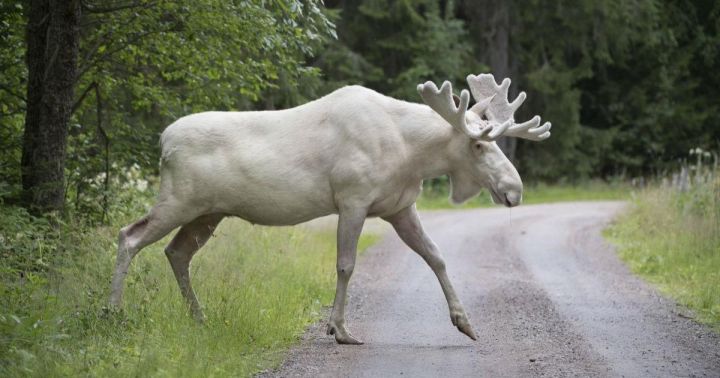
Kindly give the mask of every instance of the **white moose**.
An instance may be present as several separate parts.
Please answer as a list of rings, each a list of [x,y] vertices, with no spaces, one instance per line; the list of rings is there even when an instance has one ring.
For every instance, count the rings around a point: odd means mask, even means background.
[[[458,99],[447,80],[439,90],[433,82],[418,85],[417,89],[427,106],[393,99],[361,86],[344,87],[318,100],[288,110],[245,112],[206,112],[183,117],[168,127],[161,136],[161,186],[157,203],[146,216],[120,231],[116,265],[111,285],[110,306],[121,306],[124,279],[132,259],[144,247],[160,239],[176,228],[180,229],[165,250],[181,291],[195,319],[202,321],[204,316],[189,279],[189,265],[193,256],[212,234],[219,222],[226,216],[237,216],[255,224],[270,225],[292,225],[330,214],[338,214],[337,239],[337,281],[336,294],[327,330],[339,344],[363,344],[346,329],[344,313],[347,286],[355,265],[357,243],[366,217],[380,217],[390,223],[403,241],[426,261],[437,277],[448,303],[452,324],[475,341],[476,336],[446,272],[445,264],[437,247],[422,229],[415,205],[423,180],[447,174],[451,181],[451,200],[459,204],[477,194],[483,187],[489,190],[494,201],[510,207],[521,204],[522,182],[515,168],[493,141],[502,136],[512,136],[538,141],[550,136],[550,123],[540,124],[540,116],[516,125],[513,114],[527,96],[523,92],[510,104],[507,99],[510,78],[497,85],[492,74],[468,75],[467,81],[477,103],[468,109],[470,94],[464,89]]]

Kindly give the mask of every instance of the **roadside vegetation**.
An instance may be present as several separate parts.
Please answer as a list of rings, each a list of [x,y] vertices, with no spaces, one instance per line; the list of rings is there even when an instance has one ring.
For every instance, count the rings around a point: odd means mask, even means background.
[[[694,311],[696,318],[720,331],[720,171],[716,169],[695,174],[688,187],[668,181],[639,192],[633,200],[633,206],[606,231],[606,236],[618,246],[619,255],[635,273],[658,286],[661,291]]]
[[[57,220],[55,225],[41,218],[34,218],[18,207],[0,206],[0,377],[29,376],[246,376],[278,364],[288,346],[297,341],[308,324],[319,319],[323,307],[332,303],[335,283],[335,243],[333,230],[316,232],[303,228],[254,226],[238,219],[224,219],[215,235],[192,262],[193,283],[209,320],[204,326],[196,325],[189,315],[163,251],[170,237],[145,249],[134,261],[127,279],[124,311],[113,313],[106,308],[110,276],[114,263],[118,227],[144,212],[143,205],[124,202],[127,208],[136,208],[135,213],[111,213],[112,225],[99,227]],[[374,235],[364,235],[359,249],[364,249],[374,241]],[[126,198],[149,199],[151,195],[134,192]]]

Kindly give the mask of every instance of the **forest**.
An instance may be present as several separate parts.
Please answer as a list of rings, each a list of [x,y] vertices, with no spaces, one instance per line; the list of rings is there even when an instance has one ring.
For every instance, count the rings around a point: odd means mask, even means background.
[[[500,145],[528,181],[575,182],[591,178],[632,178],[662,174],[677,168],[694,148],[717,152],[720,131],[718,80],[720,7],[716,1],[514,1],[356,0],[319,2],[281,1],[120,2],[76,1],[67,9],[47,8],[47,1],[5,1],[2,6],[2,42],[0,96],[2,107],[0,195],[6,203],[22,203],[41,212],[66,207],[84,213],[101,211],[99,197],[126,181],[125,172],[133,165],[149,176],[157,171],[159,133],[177,117],[205,110],[255,110],[288,108],[312,100],[348,84],[360,84],[400,99],[418,102],[416,83],[449,80],[460,89],[468,73],[488,72],[513,79],[513,89],[522,88],[530,96],[519,118],[538,113],[555,124],[553,138],[542,145],[507,139]],[[73,12],[72,25],[48,24],[47,12]],[[72,33],[52,33],[56,38],[33,40],[51,28],[72,28]],[[42,99],[48,89],[58,91],[54,110]],[[60,54],[50,55],[45,52],[54,47]],[[34,153],[44,161],[30,161]],[[54,83],[38,82],[47,77]]]
[[[139,358],[140,334],[164,335],[147,331],[161,309],[147,305],[148,298],[177,297],[176,289],[155,281],[133,283],[142,321],[108,317],[101,312],[117,229],[145,212],[158,189],[159,134],[177,118],[208,110],[233,111],[286,109],[312,101],[346,85],[362,85],[400,100],[423,102],[415,89],[420,82],[450,80],[457,91],[467,87],[465,76],[485,72],[512,79],[511,99],[522,89],[529,97],[516,116],[523,121],[538,113],[553,124],[552,137],[540,144],[507,137],[497,142],[528,184],[551,192],[589,183],[615,187],[609,198],[629,199],[639,183],[668,181],[689,174],[692,187],[681,194],[653,195],[655,206],[676,200],[678,212],[701,220],[702,242],[694,246],[712,254],[713,267],[720,263],[717,252],[720,185],[717,175],[720,127],[720,2],[712,0],[323,0],[126,0],[4,0],[0,6],[0,282],[0,352],[1,374],[108,374],[124,363],[107,356],[120,347],[123,356],[138,357],[137,369],[150,369],[160,354]],[[257,350],[288,346],[329,300],[329,271],[282,273],[312,282],[298,300],[298,321],[288,337],[252,334],[233,335],[258,341]],[[327,235],[267,234],[263,230],[248,248],[298,248],[331,250]],[[711,322],[720,320],[720,278],[706,271],[711,286],[706,302],[697,305]],[[216,359],[226,341],[220,328],[209,328],[190,342],[198,344],[220,337],[206,357]],[[254,360],[245,360],[218,373],[257,371]],[[643,216],[661,219],[646,206],[625,221],[643,225]],[[279,356],[244,348],[246,355],[276,364]],[[117,323],[134,330],[136,336],[124,336],[108,330]],[[78,352],[63,352],[55,347],[71,337]],[[425,183],[446,194],[447,177]],[[610,230],[615,237],[637,238],[620,227]],[[426,197],[425,208],[444,207]],[[155,272],[147,260],[136,269]],[[179,304],[165,320],[184,312]],[[90,329],[108,337],[99,343]],[[202,375],[203,371],[189,370],[180,375]],[[288,282],[267,291],[284,291]],[[250,233],[247,224],[232,226]],[[75,293],[63,299],[58,290]],[[179,332],[171,342],[183,344]],[[96,257],[95,246],[107,251]]]

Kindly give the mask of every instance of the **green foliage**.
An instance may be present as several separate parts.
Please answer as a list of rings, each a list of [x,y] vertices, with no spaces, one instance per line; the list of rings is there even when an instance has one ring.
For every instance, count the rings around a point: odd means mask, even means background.
[[[322,55],[318,65],[325,73],[328,81],[348,82],[348,78],[355,78],[354,84],[364,84],[383,93],[406,100],[417,101],[416,85],[427,80],[450,80],[456,83],[462,83],[467,73],[482,66],[471,60],[467,33],[463,22],[453,16],[454,8],[452,2],[446,2],[444,10],[441,3],[434,0],[374,0],[370,1],[348,1],[342,9],[342,16],[338,23],[339,42],[330,46]]]
[[[107,20],[104,16],[90,17],[90,22],[103,21],[84,42],[83,50],[94,64],[88,68],[88,82],[100,80],[109,76],[106,93],[121,95],[127,110],[150,112],[157,116],[176,118],[186,114],[210,109],[227,110],[249,108],[248,101],[257,101],[263,89],[273,86],[281,71],[288,75],[291,84],[304,75],[313,74],[317,71],[303,64],[305,57],[314,53],[323,37],[332,31],[332,26],[315,2],[273,1],[230,2],[213,0],[204,0],[190,5],[167,1],[138,10],[112,13],[112,20]]]
[[[301,83],[318,79],[319,70],[305,63],[334,33],[334,27],[317,0],[303,1],[291,0],[231,2],[215,0],[185,2],[161,1],[134,1],[135,6],[110,12],[83,11],[82,33],[76,94],[79,100],[69,130],[67,169],[67,199],[75,203],[88,202],[106,195],[107,188],[95,179],[106,172],[103,130],[109,137],[109,174],[121,181],[126,168],[137,163],[146,172],[156,171],[158,158],[157,137],[164,127],[181,116],[205,110],[245,110],[275,105],[262,96],[277,88],[305,88]],[[0,18],[0,41],[3,47],[0,53],[0,108],[1,112],[0,147],[4,151],[0,160],[0,198],[17,198],[20,179],[19,165],[22,135],[24,103],[22,99],[27,74],[24,64],[24,1],[3,2]],[[295,105],[306,100],[305,90],[299,89],[290,103]],[[92,6],[97,9],[116,6],[114,1],[92,1]],[[79,209],[100,216],[92,206]],[[97,85],[100,101],[92,89]]]
[[[520,61],[530,94],[530,100],[525,111],[531,110],[554,123],[553,137],[542,145],[527,143],[521,144],[519,153],[522,169],[530,176],[545,179],[556,179],[560,177],[586,177],[595,172],[595,168],[611,141],[611,134],[597,132],[584,126],[582,99],[593,94],[596,86],[582,90],[578,84],[593,77],[597,70],[605,70],[618,59],[624,59],[633,55],[630,45],[645,43],[651,25],[656,22],[653,18],[656,5],[652,0],[629,3],[621,1],[597,2],[593,1],[555,2],[538,0],[527,4],[517,4],[515,27],[516,58]]]
[[[635,273],[658,285],[660,289],[694,311],[698,319],[720,328],[720,232],[720,175],[716,169],[711,179],[694,184],[689,191],[683,192],[668,186],[651,187],[637,195],[630,210],[607,230],[606,234],[618,247],[619,254]]]
[[[675,167],[678,161],[691,147],[716,148],[719,139],[718,127],[717,76],[715,68],[720,60],[717,17],[720,13],[720,4],[716,2],[688,1],[647,1],[634,2],[612,1],[535,2],[519,5],[517,36],[517,55],[527,79],[532,101],[530,108],[554,123],[553,138],[542,145],[524,142],[520,150],[521,167],[532,177],[546,178],[630,174],[639,175]]]
[[[298,86],[301,81],[317,76],[318,70],[304,63],[334,31],[334,26],[324,14],[316,1],[301,2],[293,0],[234,2],[205,0],[188,3],[170,1],[148,2],[148,6],[119,11],[108,14],[88,15],[86,22],[91,26],[83,39],[81,49],[83,75],[78,85],[79,92],[93,83],[99,83],[102,100],[103,121],[110,140],[110,160],[116,168],[110,173],[115,177],[121,177],[126,167],[137,164],[145,171],[155,171],[158,159],[157,136],[168,124],[181,116],[206,110],[248,110],[265,103],[264,93],[281,85],[286,88]],[[104,157],[96,127],[96,97],[90,95],[78,110],[76,127],[69,143],[70,157],[68,167],[71,195],[99,196],[105,187],[96,185],[87,185],[87,181],[104,173]]]
[[[24,32],[23,1],[4,1],[0,6],[0,152],[0,199],[10,196],[15,196],[19,194],[21,148],[22,144],[22,131],[24,120],[27,69],[24,63]]]
[[[297,341],[306,326],[321,316],[323,307],[332,302],[335,279],[335,251],[334,232],[314,232],[300,228],[257,227],[236,219],[223,220],[215,236],[193,261],[192,270],[194,286],[205,307],[208,323],[203,326],[196,325],[189,315],[162,249],[168,238],[147,248],[135,259],[126,281],[126,305],[121,313],[110,312],[105,308],[116,247],[117,222],[109,227],[90,227],[71,222],[53,227],[15,207],[0,206],[0,367],[1,376],[246,376],[279,363],[287,347]],[[371,235],[362,236],[360,248],[365,248],[376,239]],[[145,198],[145,193],[135,193],[134,198]],[[112,220],[124,217],[113,213]]]

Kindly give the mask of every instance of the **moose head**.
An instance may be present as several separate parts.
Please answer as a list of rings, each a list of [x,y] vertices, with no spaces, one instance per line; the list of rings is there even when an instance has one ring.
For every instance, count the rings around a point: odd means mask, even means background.
[[[525,92],[521,92],[514,101],[508,102],[508,91],[511,81],[508,77],[498,85],[492,74],[481,74],[476,76],[471,74],[466,78],[476,104],[469,108],[470,93],[466,90],[462,90],[460,96],[454,95],[450,81],[445,81],[439,89],[432,81],[417,85],[417,89],[425,103],[449,123],[452,127],[470,140],[469,144],[473,155],[471,167],[450,172],[452,191],[451,199],[455,202],[462,202],[477,194],[482,186],[489,190],[494,202],[510,207],[519,205],[522,198],[522,182],[516,169],[494,142],[501,137],[508,136],[540,141],[549,137],[551,125],[548,121],[540,126],[540,117],[536,116],[528,121],[517,124],[514,119],[514,113],[522,104],[526,98]]]

